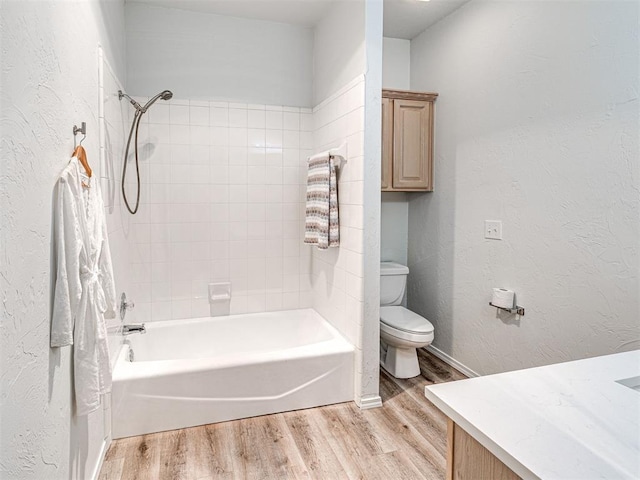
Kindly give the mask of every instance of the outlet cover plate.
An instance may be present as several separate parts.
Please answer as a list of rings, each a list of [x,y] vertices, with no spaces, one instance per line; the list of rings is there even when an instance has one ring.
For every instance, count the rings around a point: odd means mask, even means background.
[[[485,220],[485,224],[484,237],[488,239],[502,240],[502,222],[499,220]]]

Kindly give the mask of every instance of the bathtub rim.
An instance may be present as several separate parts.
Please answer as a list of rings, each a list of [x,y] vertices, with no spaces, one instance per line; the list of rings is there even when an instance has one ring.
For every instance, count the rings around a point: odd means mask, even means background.
[[[221,320],[232,320],[236,318],[249,316],[254,317],[266,314],[279,314],[283,312],[304,312],[311,313],[313,318],[323,322],[323,327],[327,329],[331,335],[330,339],[308,345],[270,351],[261,351],[256,353],[226,354],[218,357],[192,358],[157,360],[146,360],[130,362],[128,359],[129,351],[132,347],[126,339],[122,344],[114,364],[112,377],[114,382],[132,380],[153,377],[178,375],[190,372],[200,372],[215,369],[230,368],[246,366],[261,362],[274,362],[353,352],[357,349],[329,322],[312,308],[281,311],[231,315],[218,317],[199,317],[191,319],[158,321],[150,322],[148,329],[150,333],[154,328],[165,327],[184,325],[184,322],[195,323],[200,322]]]

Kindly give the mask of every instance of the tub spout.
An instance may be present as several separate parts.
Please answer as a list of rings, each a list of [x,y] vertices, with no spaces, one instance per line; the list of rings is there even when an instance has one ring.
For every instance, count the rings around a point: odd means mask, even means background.
[[[135,325],[123,325],[123,335],[129,335],[133,333],[142,333],[142,334],[146,333],[146,330],[144,322],[143,324]]]

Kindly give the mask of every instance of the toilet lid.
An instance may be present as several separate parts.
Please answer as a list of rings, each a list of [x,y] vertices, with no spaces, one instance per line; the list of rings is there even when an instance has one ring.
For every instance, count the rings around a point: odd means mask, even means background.
[[[380,275],[384,276],[387,275],[405,275],[409,274],[409,270],[407,266],[393,262],[380,262]]]
[[[383,323],[393,328],[410,333],[423,334],[432,333],[434,329],[433,325],[428,320],[421,316],[401,306],[380,306],[380,318]]]

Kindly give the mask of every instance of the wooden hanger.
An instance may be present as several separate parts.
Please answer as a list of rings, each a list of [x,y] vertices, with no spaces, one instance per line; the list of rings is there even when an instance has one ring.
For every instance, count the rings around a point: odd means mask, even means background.
[[[86,172],[89,179],[92,175],[92,170],[88,162],[86,152],[82,145],[78,145],[74,151],[72,156],[76,156],[82,165]]]
[[[73,128],[74,138],[74,151],[72,156],[76,156],[83,167],[88,177],[91,178],[92,176],[92,170],[88,162],[86,152],[82,144],[82,143],[86,137],[86,123],[82,121],[81,128],[78,128],[75,124]],[[75,148],[75,138],[78,133],[82,133],[83,135],[82,139],[80,140],[79,145]],[[90,188],[90,186],[83,181],[82,184],[84,188]]]
[[[86,152],[82,145],[78,145],[73,152],[73,156],[77,157],[79,161],[83,167],[88,177],[91,178],[92,174],[92,170],[88,162]],[[90,188],[90,186],[82,180],[82,186],[85,188]]]

